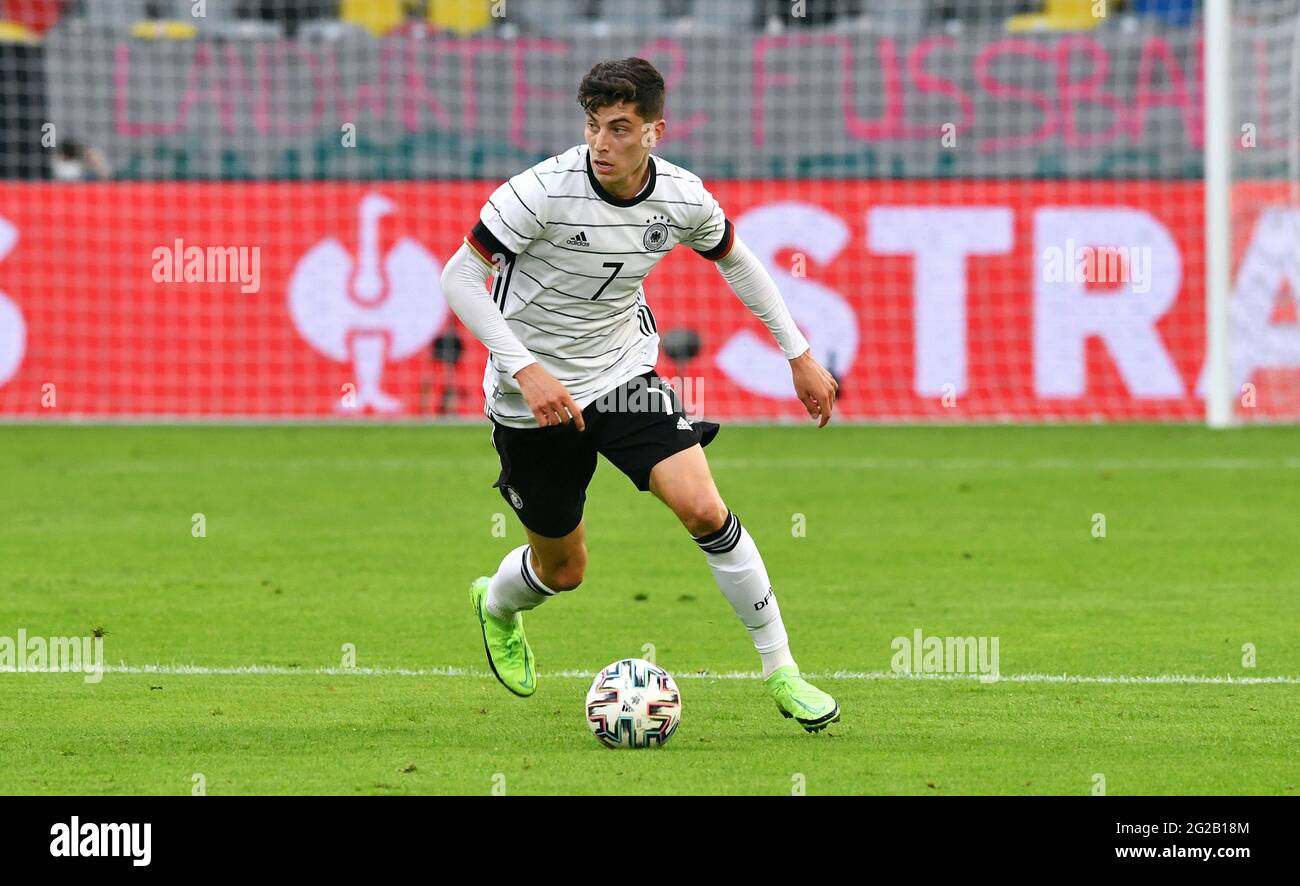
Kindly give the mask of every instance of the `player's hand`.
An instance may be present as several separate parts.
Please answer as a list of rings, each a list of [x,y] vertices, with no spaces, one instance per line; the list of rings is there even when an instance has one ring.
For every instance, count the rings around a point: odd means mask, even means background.
[[[819,428],[825,426],[830,420],[839,386],[831,374],[814,359],[810,350],[790,361],[796,394],[807,410],[810,416],[820,419]]]
[[[555,426],[573,421],[580,433],[586,429],[582,413],[565,387],[538,363],[532,363],[517,372],[514,376],[529,407],[541,427]]]

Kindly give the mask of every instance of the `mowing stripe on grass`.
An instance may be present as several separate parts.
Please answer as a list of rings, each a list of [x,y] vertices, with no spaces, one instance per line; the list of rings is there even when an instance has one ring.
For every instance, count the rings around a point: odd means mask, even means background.
[[[193,665],[119,665],[105,665],[104,673],[140,675],[259,676],[436,677],[492,678],[490,672],[452,667],[439,667],[420,669],[394,668],[303,668],[267,665],[212,667]],[[996,682],[1019,683],[1078,684],[1226,685],[1300,685],[1300,676],[1240,677],[1163,674],[1155,675],[1085,675],[1028,673],[1000,675]],[[902,680],[979,681],[980,674],[919,674],[876,671],[831,671],[803,675],[811,679],[872,681]],[[676,679],[761,680],[761,675],[756,672],[674,672]],[[563,670],[538,675],[544,678],[593,678],[596,672],[577,670]],[[15,673],[14,667],[0,668],[0,673]]]

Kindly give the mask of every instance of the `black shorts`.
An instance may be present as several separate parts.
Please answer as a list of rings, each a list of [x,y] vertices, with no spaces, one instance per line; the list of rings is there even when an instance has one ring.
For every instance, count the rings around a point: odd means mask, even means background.
[[[648,491],[651,469],[663,459],[698,444],[706,447],[718,433],[719,425],[703,421],[688,422],[677,394],[652,370],[612,390],[583,409],[585,431],[579,432],[573,422],[550,427],[516,428],[493,422],[492,442],[500,458],[501,472],[495,485],[526,527],[536,534],[550,538],[564,537],[580,524],[588,485],[595,471],[598,452],[628,476],[640,491]]]

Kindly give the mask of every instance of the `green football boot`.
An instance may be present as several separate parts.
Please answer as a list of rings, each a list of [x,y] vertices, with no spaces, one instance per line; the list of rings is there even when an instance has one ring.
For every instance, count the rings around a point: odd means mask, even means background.
[[[480,625],[488,662],[495,676],[505,687],[518,696],[527,697],[532,695],[536,688],[536,678],[533,655],[525,636],[521,614],[516,613],[512,623],[503,622],[488,612],[486,606],[486,598],[491,578],[484,576],[475,580],[470,586],[470,597]]]
[[[768,691],[777,703],[778,708],[785,718],[793,718],[809,732],[818,732],[840,719],[840,708],[832,696],[818,689],[803,679],[797,666],[790,665],[779,668],[764,681]]]

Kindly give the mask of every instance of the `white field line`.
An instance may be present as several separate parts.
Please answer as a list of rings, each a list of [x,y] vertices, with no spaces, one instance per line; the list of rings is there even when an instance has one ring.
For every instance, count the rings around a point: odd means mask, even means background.
[[[488,671],[450,667],[438,667],[422,669],[355,667],[300,668],[266,665],[211,667],[192,665],[118,665],[105,665],[104,673],[170,676],[292,676],[395,677],[492,678]],[[1228,685],[1300,685],[1300,676],[1245,677],[1162,674],[1156,675],[1086,675],[1025,673],[1000,675],[997,682],[1014,683],[1081,684]],[[870,681],[906,680],[913,681],[979,681],[980,674],[941,674],[897,673],[882,671],[831,671],[804,675],[812,679]],[[680,672],[673,675],[678,679],[729,680],[760,680],[760,674],[753,672]],[[539,674],[544,678],[594,678],[595,672],[579,670],[562,670]],[[0,673],[14,673],[14,667],[0,668]]]

